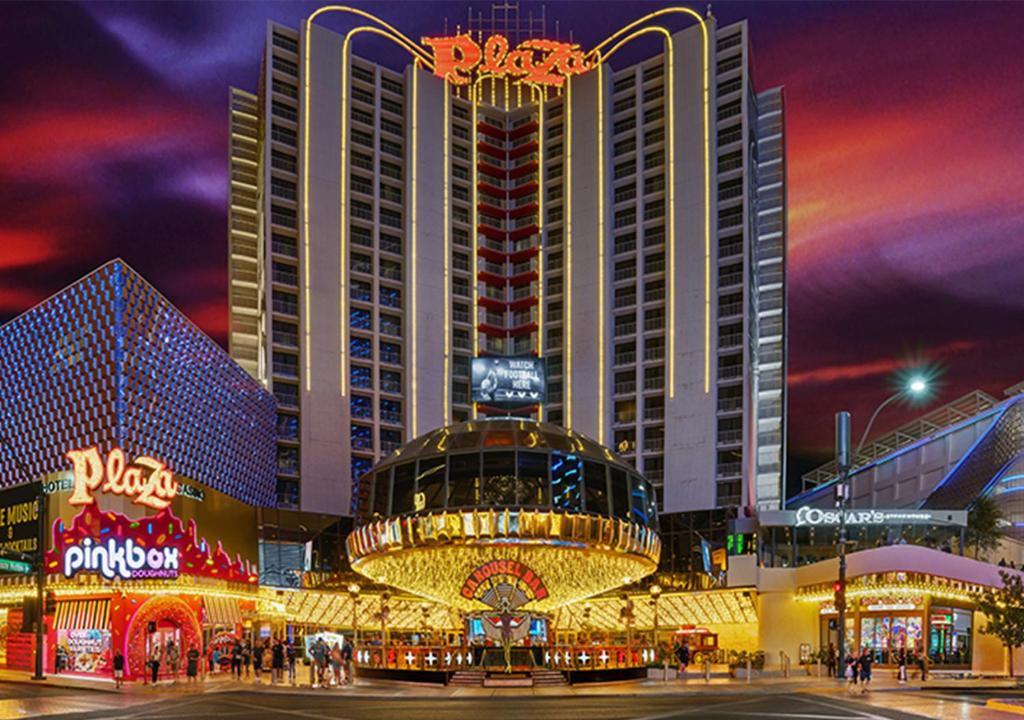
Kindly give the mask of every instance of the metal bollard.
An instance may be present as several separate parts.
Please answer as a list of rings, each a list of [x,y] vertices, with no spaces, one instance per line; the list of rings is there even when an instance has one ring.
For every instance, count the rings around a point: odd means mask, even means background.
[[[704,676],[706,682],[710,682],[711,668],[711,664],[710,659],[706,658],[704,662]]]
[[[746,662],[746,681],[748,685],[751,681],[752,669],[752,664],[750,659],[748,658]]]
[[[666,658],[663,662],[663,682],[667,683],[668,679],[668,662]]]

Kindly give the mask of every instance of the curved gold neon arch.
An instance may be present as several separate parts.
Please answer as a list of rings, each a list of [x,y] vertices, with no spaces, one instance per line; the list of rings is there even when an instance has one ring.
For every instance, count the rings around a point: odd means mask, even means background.
[[[353,29],[344,35],[342,69],[341,210],[340,237],[341,261],[340,386],[343,397],[347,391],[348,335],[346,281],[347,227],[343,217],[347,204],[346,164],[347,156],[348,50],[352,37],[357,33],[370,32],[389,39],[411,54],[415,66],[433,69],[434,64],[427,50],[383,20],[357,7],[330,5],[317,9],[306,19],[303,58],[303,214],[304,280],[306,353],[305,357],[306,389],[311,390],[310,339],[311,334],[309,236],[309,130],[311,29],[315,18],[330,12],[345,12],[374,22],[377,26],[365,25]],[[585,54],[599,67],[627,43],[648,33],[658,33],[664,36],[668,61],[669,151],[669,176],[674,179],[675,135],[671,117],[673,101],[673,51],[671,33],[660,25],[642,26],[658,17],[681,14],[691,16],[700,25],[702,36],[702,59],[704,159],[704,391],[708,394],[710,386],[710,212],[709,43],[707,24],[698,12],[678,5],[652,12],[619,29]],[[669,214],[669,399],[675,396],[675,270],[676,264],[675,213]],[[413,126],[411,175],[412,185],[410,232],[412,288],[416,279],[416,109],[417,79],[415,71],[412,78]],[[412,433],[417,432],[416,301],[414,290],[410,299],[412,316]],[[572,422],[571,345],[566,346],[566,419]],[[567,184],[571,182],[571,121],[567,116],[566,139]],[[566,200],[567,261],[571,255],[571,192]],[[481,101],[482,86],[477,90],[475,83],[471,96],[474,106]],[[571,292],[566,293],[567,323],[571,323]],[[599,255],[603,258],[603,227],[599,225]],[[605,291],[602,263],[600,289],[602,310]],[[674,182],[669,182],[669,205],[674,201]],[[603,343],[599,369],[603,382],[604,364]],[[567,262],[566,273],[571,287],[571,262]],[[567,102],[571,101],[570,81],[565,88]],[[602,101],[599,105],[599,126],[604,118]],[[448,246],[448,222],[446,217],[444,245]],[[566,327],[566,343],[571,343],[571,328]],[[446,342],[445,359],[445,378],[449,361]],[[546,97],[547,88],[537,88],[542,98]],[[447,391],[443,414],[448,415]],[[601,406],[604,399],[602,386],[599,390]],[[479,298],[474,292],[474,308]],[[474,347],[479,346],[474,333]],[[508,102],[508,90],[506,85],[506,106]]]
[[[303,93],[302,175],[303,191],[302,205],[303,223],[303,246],[305,366],[305,385],[307,392],[311,390],[311,339],[309,193],[309,142],[311,79],[310,53],[311,49],[311,32],[314,20],[319,16],[332,12],[343,12],[367,19],[377,24],[356,27],[344,35],[342,57],[342,85],[340,173],[341,218],[340,227],[340,340],[339,344],[340,360],[339,388],[343,397],[347,394],[348,332],[346,280],[347,262],[347,226],[344,213],[347,206],[346,161],[347,156],[348,52],[352,38],[359,33],[369,32],[391,40],[410,53],[416,66],[434,67],[432,61],[426,50],[385,21],[363,10],[349,6],[332,5],[318,8],[305,20],[302,75]],[[415,231],[409,236],[413,254],[413,272],[415,272]],[[413,331],[415,333],[415,293],[412,293]],[[415,362],[413,362],[413,381],[415,385]],[[415,408],[412,428],[415,435]],[[414,212],[412,222],[414,228],[415,218]],[[412,345],[415,354],[415,341]]]

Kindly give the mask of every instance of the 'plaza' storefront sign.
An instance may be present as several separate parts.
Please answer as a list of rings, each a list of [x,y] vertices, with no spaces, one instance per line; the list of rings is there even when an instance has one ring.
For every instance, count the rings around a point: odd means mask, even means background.
[[[177,496],[179,487],[172,471],[163,462],[147,456],[140,456],[128,465],[123,449],[115,448],[110,451],[104,464],[96,446],[90,448],[68,451],[65,456],[73,463],[74,469],[72,494],[68,502],[76,507],[95,503],[94,491],[130,497],[134,503],[160,511],[169,506],[172,499]]]
[[[845,521],[847,525],[860,526],[901,525],[943,525],[966,526],[967,518],[966,511],[956,510],[873,509],[850,509],[845,511]],[[822,527],[839,526],[842,515],[838,509],[803,506],[797,510],[767,511],[760,513],[758,520],[761,527]]]
[[[481,47],[469,33],[446,37],[424,37],[420,40],[434,51],[434,74],[456,85],[465,85],[477,78],[490,77],[520,79],[524,82],[536,85],[561,87],[569,76],[582,74],[591,68],[580,45],[552,40],[533,38],[521,42],[515,49],[511,49],[507,38],[499,34],[489,36]]]

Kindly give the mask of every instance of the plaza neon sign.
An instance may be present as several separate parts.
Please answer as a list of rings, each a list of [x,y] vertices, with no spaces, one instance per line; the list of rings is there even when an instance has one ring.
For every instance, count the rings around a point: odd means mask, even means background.
[[[80,571],[98,572],[106,579],[177,578],[179,570],[179,549],[175,547],[152,547],[147,549],[139,545],[131,538],[125,540],[110,538],[104,543],[96,543],[90,538],[85,538],[80,544],[67,547],[64,552],[63,563],[63,575],[69,579]]]
[[[558,87],[563,86],[566,78],[584,73],[593,67],[578,44],[535,38],[527,39],[511,50],[508,38],[500,34],[490,35],[481,47],[468,33],[445,37],[422,37],[421,42],[433,49],[434,74],[455,85],[467,85],[476,77],[517,78],[529,84]]]
[[[141,456],[129,464],[123,450],[119,448],[111,450],[104,464],[96,445],[88,448],[68,451],[65,456],[74,464],[72,494],[68,501],[73,506],[92,505],[95,501],[93,493],[97,491],[132,498],[132,503],[158,510],[169,507],[171,500],[178,495],[179,484],[171,470],[163,463],[151,457]]]

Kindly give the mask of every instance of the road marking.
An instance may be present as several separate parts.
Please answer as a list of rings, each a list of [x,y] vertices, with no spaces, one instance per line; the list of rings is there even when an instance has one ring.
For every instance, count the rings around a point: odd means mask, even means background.
[[[264,705],[251,704],[229,699],[223,699],[222,702],[248,709],[257,710],[261,713],[280,714],[285,714],[300,717],[314,718],[317,720],[324,720],[325,715],[323,710],[315,712],[308,712],[297,710],[292,710],[277,708],[269,708]],[[326,716],[332,718],[332,720],[347,720],[346,718],[340,717]]]
[[[638,716],[630,720],[665,720],[695,713],[703,713],[714,712],[716,708],[733,707],[739,705],[765,700],[763,695],[743,700],[718,703],[711,705],[703,705],[683,710],[676,710],[669,712],[652,715]]]
[[[792,695],[795,699],[829,708],[829,709],[847,711],[852,713],[856,713],[855,717],[865,718],[869,720],[893,720],[889,717],[883,716],[868,712],[856,707],[852,708],[844,705],[827,702],[817,699],[813,699],[800,695]]]

